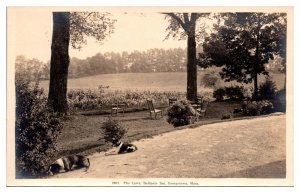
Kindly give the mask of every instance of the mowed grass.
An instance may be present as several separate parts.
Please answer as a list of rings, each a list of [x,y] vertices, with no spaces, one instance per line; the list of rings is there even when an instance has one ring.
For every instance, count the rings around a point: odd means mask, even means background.
[[[162,91],[177,91],[184,92],[186,91],[187,73],[185,72],[167,72],[163,73],[131,73],[109,74],[105,74],[74,79],[68,79],[68,90],[76,89],[93,90],[97,89],[99,85],[108,86],[113,90],[139,90]],[[270,73],[271,78],[275,81],[278,89],[284,88],[285,78],[285,74],[274,73]],[[205,89],[201,81],[202,77],[207,71],[199,71],[197,79],[198,79],[198,89]],[[49,86],[49,81],[41,81],[40,86],[47,91]],[[234,81],[225,83],[221,79],[220,86],[226,85],[227,86],[231,85],[240,84]],[[259,78],[259,84],[265,81],[264,76],[260,75]],[[253,86],[253,84],[244,85],[247,86]]]
[[[58,144],[59,156],[64,156],[72,154],[82,154],[89,155],[96,152],[105,151],[110,148],[110,144],[105,143],[101,129],[101,125],[111,114],[99,115],[90,115],[88,116],[77,114],[76,115],[72,115],[63,121],[64,126],[63,127],[62,133],[58,140]],[[129,131],[123,140],[129,142],[140,140],[164,133],[186,128],[187,127],[179,127],[175,128],[167,122],[167,108],[162,108],[164,116],[161,118],[155,119],[150,119],[149,111],[144,111],[125,113],[125,116],[114,116],[114,118],[119,120]],[[232,113],[233,109],[241,107],[239,102],[214,102],[210,104],[205,117],[195,124],[200,125],[217,121],[221,121],[222,114]]]

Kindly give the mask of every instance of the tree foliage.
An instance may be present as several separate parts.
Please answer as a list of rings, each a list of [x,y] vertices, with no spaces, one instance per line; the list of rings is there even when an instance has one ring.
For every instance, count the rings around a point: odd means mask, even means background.
[[[72,47],[76,49],[81,49],[83,44],[84,46],[87,42],[87,37],[92,37],[96,39],[99,43],[103,43],[103,42],[107,36],[108,38],[114,31],[114,24],[116,20],[110,18],[111,14],[107,13],[91,12],[71,12],[70,17],[70,39]]]
[[[16,57],[15,64],[15,73],[16,77],[20,79],[24,79],[32,81],[35,81],[39,79],[39,78],[44,79],[47,77],[43,76],[47,70],[48,65],[37,59],[36,58],[28,59],[24,56],[22,55],[20,55]]]
[[[260,85],[259,90],[259,99],[262,100],[274,100],[276,96],[278,90],[276,86],[276,84],[272,79],[268,78],[267,78],[264,83]]]
[[[121,53],[112,52],[98,53],[96,55],[89,57],[85,59],[80,59],[73,57],[70,61],[70,77],[78,77],[95,75],[100,74],[124,73],[128,73],[163,72],[180,72],[186,70],[186,50],[181,48],[167,49],[160,49],[156,48],[145,51],[141,52],[142,51],[127,52],[125,51]]]
[[[224,25],[219,26],[216,33],[212,33],[210,37],[206,38],[203,46],[205,54],[200,58],[208,64],[210,65],[223,66],[222,71],[220,74],[225,81],[237,80],[239,82],[250,83],[254,80],[254,96],[257,96],[258,87],[257,76],[259,74],[269,75],[265,68],[265,64],[269,62],[270,59],[274,59],[275,54],[285,55],[284,39],[286,38],[282,31],[286,31],[286,14],[278,13],[227,13],[225,14],[221,14],[224,21]]]
[[[165,13],[166,15],[165,19],[170,23],[166,29],[167,34],[165,38],[166,39],[172,38],[175,39],[182,40],[186,40],[187,38],[188,33],[190,33],[192,29],[187,25],[191,25],[193,21],[194,22],[196,23],[195,28],[195,36],[196,40],[198,43],[203,41],[205,36],[207,36],[207,32],[208,26],[206,22],[202,22],[201,20],[207,18],[211,14],[207,13]],[[188,24],[188,21],[190,17],[190,22],[191,24]],[[193,14],[193,19],[192,17]]]

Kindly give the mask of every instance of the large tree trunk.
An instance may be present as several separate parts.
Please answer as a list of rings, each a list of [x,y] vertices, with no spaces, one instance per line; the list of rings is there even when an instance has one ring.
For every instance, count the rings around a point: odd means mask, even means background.
[[[183,28],[188,37],[187,44],[187,95],[187,99],[193,101],[197,100],[197,75],[196,54],[196,43],[195,39],[196,21],[198,19],[199,15],[196,13],[191,13],[190,18],[188,13],[183,13],[183,18],[180,17],[173,13],[165,13],[177,21],[179,25]]]
[[[67,81],[68,77],[69,57],[69,53],[68,48],[69,50],[70,30],[70,12],[53,12],[53,30],[51,50],[50,75],[50,79],[48,101],[48,106],[56,112],[63,113],[68,113],[67,94]]]
[[[197,97],[197,74],[196,55],[196,46],[195,35],[190,35],[189,37],[188,35],[187,46],[187,88],[187,99],[193,101],[195,101]]]

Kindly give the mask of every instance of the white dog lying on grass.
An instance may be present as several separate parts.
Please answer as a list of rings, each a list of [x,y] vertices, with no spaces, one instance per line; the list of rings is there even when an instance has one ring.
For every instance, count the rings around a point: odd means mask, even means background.
[[[105,152],[105,155],[111,155],[115,154],[130,153],[136,151],[138,149],[135,145],[128,143],[123,143],[122,141],[118,140],[114,140],[112,141],[113,145],[114,148],[111,150],[107,152]]]

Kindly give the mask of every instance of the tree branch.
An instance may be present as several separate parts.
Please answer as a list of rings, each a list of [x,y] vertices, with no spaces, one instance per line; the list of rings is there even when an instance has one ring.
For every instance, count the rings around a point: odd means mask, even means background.
[[[92,14],[95,12],[89,12],[88,15],[83,19],[85,20]]]
[[[183,13],[184,21],[187,26],[188,24],[189,26],[190,22],[189,18],[188,13]]]
[[[179,17],[173,13],[162,13],[165,14],[171,17],[177,21],[186,32],[188,31],[188,26],[182,21],[180,17]]]

